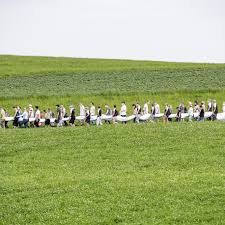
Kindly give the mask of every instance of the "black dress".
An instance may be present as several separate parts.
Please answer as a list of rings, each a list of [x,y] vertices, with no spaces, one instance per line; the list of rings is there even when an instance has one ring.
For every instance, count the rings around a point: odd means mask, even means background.
[[[71,113],[70,119],[69,123],[72,124],[74,124],[75,120],[75,109],[73,109]]]

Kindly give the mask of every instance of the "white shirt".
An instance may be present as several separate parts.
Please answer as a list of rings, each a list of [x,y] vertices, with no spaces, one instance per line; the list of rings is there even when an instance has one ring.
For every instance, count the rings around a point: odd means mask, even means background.
[[[66,110],[64,106],[62,109],[62,116],[63,118],[66,114]]]
[[[192,116],[193,114],[193,107],[190,107],[188,111],[189,116]]]
[[[224,103],[222,110],[224,114],[225,112],[225,104]]]
[[[156,104],[155,107],[155,114],[159,114],[160,112],[160,108],[159,104]]]
[[[85,116],[85,108],[82,104],[80,107],[80,116]]]
[[[210,101],[208,104],[208,108],[209,110],[212,106],[212,103]]]
[[[28,117],[28,112],[26,111],[24,111],[22,115],[23,119],[26,119],[27,121]]]
[[[122,116],[126,116],[126,114],[127,108],[125,104],[124,103],[121,107],[121,110],[120,115]]]
[[[90,112],[91,116],[95,116],[95,106],[93,104],[90,109]]]
[[[40,119],[40,110],[38,109],[35,114],[35,119]]]
[[[34,118],[34,112],[32,107],[29,107],[29,116],[30,118]]]
[[[146,102],[144,105],[143,112],[144,110],[144,114],[148,114],[148,104]]]

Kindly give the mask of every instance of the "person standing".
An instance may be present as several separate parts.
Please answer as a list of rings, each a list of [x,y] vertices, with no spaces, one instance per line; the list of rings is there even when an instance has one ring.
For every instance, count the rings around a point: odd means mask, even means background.
[[[63,119],[64,115],[62,104],[60,107],[59,105],[58,114],[58,127],[62,127],[63,125]]]
[[[203,123],[204,119],[205,109],[205,104],[202,100],[199,110],[199,117],[198,121],[202,121]]]
[[[80,116],[84,117],[85,118],[80,120],[82,126],[83,124],[84,126],[84,123],[86,115],[85,109],[84,105],[80,103],[79,105],[80,109]]]
[[[164,118],[164,122],[167,123],[168,123],[169,116],[170,116],[172,112],[171,111],[170,106],[167,104],[165,104]]]
[[[91,117],[89,108],[87,106],[86,110],[86,114],[85,121],[87,125],[90,125],[90,117]]]
[[[22,111],[20,106],[17,106],[17,112],[18,124],[20,128],[22,127],[23,123]]]
[[[133,120],[134,124],[136,122],[137,118],[137,113],[138,115],[137,111],[137,107],[134,103],[132,106],[133,112],[134,117],[135,116]]]
[[[199,113],[200,109],[199,111],[199,106],[198,101],[195,101],[194,106],[194,111],[195,113]]]
[[[225,102],[223,102],[222,112],[225,113]]]
[[[0,106],[0,128],[3,127],[1,128],[5,128],[5,109],[4,111],[3,107]]]
[[[92,101],[90,108],[90,116],[93,117],[96,115],[96,111],[94,103]],[[94,120],[91,120],[91,124],[94,124],[95,123]]]
[[[95,116],[95,112],[96,114],[95,109],[96,111],[94,103],[93,102],[91,103],[90,112],[91,116]]]
[[[155,103],[155,114],[160,114],[160,107],[158,103]]]
[[[60,107],[58,103],[56,106],[56,123],[58,124],[59,123],[60,115]]]
[[[28,128],[29,114],[28,110],[25,108],[24,107],[24,111],[22,115],[23,120],[23,124],[24,128]]]
[[[216,101],[217,100],[213,100],[213,110],[212,119],[213,121],[216,120],[218,112],[218,107]]]
[[[168,120],[170,122],[172,122],[172,118],[168,117],[172,114],[172,105],[168,105],[168,112],[167,110]]]
[[[6,120],[6,117],[9,117],[10,116],[8,112],[7,113],[6,109],[4,109],[5,114],[5,118]],[[5,128],[9,128],[8,123],[8,122],[10,122],[5,120],[5,125],[4,124]]]
[[[208,103],[207,111],[209,112],[212,112],[212,102],[209,98]]]
[[[146,114],[148,114],[148,104],[151,102],[149,101],[147,103],[146,101],[143,108],[143,112],[144,116]]]
[[[17,107],[16,106],[12,107],[14,108],[14,117],[13,124],[13,128],[17,128],[18,126],[18,119],[17,114],[18,116]]]
[[[34,116],[34,112],[33,108],[31,104],[29,104],[28,113],[28,121],[31,117],[33,120]],[[30,123],[30,127],[34,127],[34,122],[30,122],[29,125]]]
[[[108,104],[105,104],[106,112],[106,116],[111,116],[112,115],[112,111]],[[105,123],[109,123],[110,124],[111,123],[110,120],[105,120]]]
[[[189,123],[190,122],[192,122],[193,117],[194,113],[193,106],[192,107],[192,102],[189,102],[188,116]]]
[[[75,126],[75,107],[72,105],[70,105],[70,121],[69,122],[71,126]]]
[[[62,112],[62,124],[63,122],[63,118],[67,118],[68,116],[66,110],[66,108],[62,105],[61,104]],[[66,120],[64,120],[64,126],[68,126],[68,124]]]
[[[141,115],[142,112],[141,107],[139,103],[136,104],[137,109],[137,113],[136,122],[139,123]]]
[[[115,104],[112,112],[112,119],[114,124],[118,122],[117,121],[118,111],[116,106]]]
[[[97,119],[96,124],[97,126],[102,125],[102,110],[100,106],[98,106]]]
[[[125,102],[122,102],[121,104],[121,108],[120,113],[121,117],[126,117],[127,113],[127,108]],[[121,122],[124,123],[126,124],[126,121]]]
[[[45,115],[45,125],[47,126],[51,125],[50,124],[52,116],[52,112],[50,108],[48,108]]]
[[[34,125],[37,127],[39,127],[39,125],[41,114],[38,106],[35,106],[35,120]]]
[[[176,122],[180,122],[181,120],[181,109],[179,105],[177,108]]]

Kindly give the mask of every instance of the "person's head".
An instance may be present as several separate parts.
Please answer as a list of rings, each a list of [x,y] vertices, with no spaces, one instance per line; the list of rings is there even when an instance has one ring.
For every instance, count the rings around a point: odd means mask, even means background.
[[[91,105],[94,106],[94,104],[95,103],[91,102]]]
[[[116,108],[116,105],[114,105],[114,108]]]
[[[98,106],[98,110],[99,109],[102,107]]]
[[[192,102],[190,102],[188,103],[189,107],[192,107]]]
[[[32,106],[33,105],[29,104],[29,108],[32,108]]]
[[[196,101],[194,103],[196,107],[198,105],[198,101]]]
[[[46,110],[43,110],[44,113],[46,113]]]
[[[59,108],[59,104],[58,105],[57,103],[56,108]]]
[[[132,107],[136,107],[136,105],[134,104],[132,104]]]
[[[51,111],[50,107],[49,109],[48,107],[47,111]]]
[[[27,108],[25,106],[24,111],[27,111]]]
[[[105,104],[105,108],[109,108],[109,105],[107,104]]]
[[[37,106],[35,106],[36,111],[38,109],[40,108]]]

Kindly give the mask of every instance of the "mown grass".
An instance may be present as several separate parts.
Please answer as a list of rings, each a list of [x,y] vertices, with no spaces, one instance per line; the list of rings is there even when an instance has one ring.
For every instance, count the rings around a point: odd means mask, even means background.
[[[137,224],[213,224],[225,224],[224,208],[225,202],[224,182],[225,148],[225,124],[221,122],[187,123],[188,122],[166,124],[161,123],[151,124],[103,125],[103,127],[90,126],[92,127],[21,129],[0,129],[0,224]],[[26,106],[30,103],[44,109],[50,106],[53,110],[56,104],[68,105],[82,103],[89,105],[92,101],[104,107],[104,103],[120,105],[121,101],[125,100],[131,114],[131,104],[137,101],[143,104],[145,100],[158,101],[162,110],[165,103],[172,104],[174,109],[182,100],[185,104],[190,100],[199,100],[216,99],[220,110],[225,97],[225,64],[201,64],[156,62],[121,60],[78,59],[68,58],[0,56],[0,104],[12,114],[12,106],[17,105]]]
[[[120,125],[116,126],[63,128],[18,130],[0,130],[1,140],[0,144],[1,164],[0,185],[1,189],[0,214],[1,224],[155,224],[213,224],[225,224],[224,208],[225,200],[225,194],[224,190],[225,140],[224,135],[225,123],[175,123],[167,125],[160,124]]]

